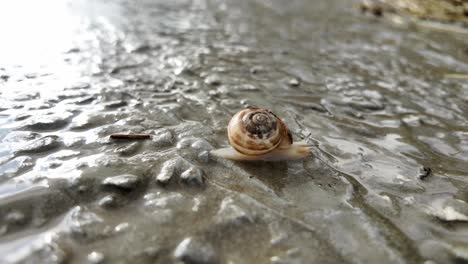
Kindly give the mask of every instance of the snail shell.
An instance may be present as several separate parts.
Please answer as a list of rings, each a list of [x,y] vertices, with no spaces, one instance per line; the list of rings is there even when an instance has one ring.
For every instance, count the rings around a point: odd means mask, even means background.
[[[287,127],[281,119],[270,110],[261,108],[247,108],[235,114],[230,121],[227,129],[229,142],[232,147],[230,148],[219,149],[211,152],[212,155],[224,158],[236,160],[283,160],[300,159],[310,155],[310,146],[303,142],[293,143],[293,138]]]

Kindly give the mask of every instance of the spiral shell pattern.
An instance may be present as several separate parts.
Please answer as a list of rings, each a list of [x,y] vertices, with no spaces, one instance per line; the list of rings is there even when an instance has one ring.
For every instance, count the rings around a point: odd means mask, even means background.
[[[246,155],[259,155],[267,153],[279,147],[289,147],[292,143],[292,137],[284,123],[274,113],[267,109],[257,108],[249,108],[239,112],[233,116],[228,126],[228,138],[231,145],[239,152]]]

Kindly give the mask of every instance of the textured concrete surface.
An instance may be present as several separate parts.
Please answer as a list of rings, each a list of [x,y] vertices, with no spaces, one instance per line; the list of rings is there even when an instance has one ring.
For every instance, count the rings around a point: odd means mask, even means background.
[[[0,87],[0,263],[460,263],[468,261],[468,85],[461,76],[468,71],[467,37],[462,35],[396,24],[361,14],[354,1],[287,1],[272,0],[220,1],[81,0],[77,1],[12,1],[0,4]],[[280,115],[291,129],[295,140],[305,139],[318,145],[315,157],[295,162],[234,162],[210,157],[209,150],[227,146],[226,126],[233,113],[247,106],[269,107]],[[115,140],[108,138],[111,133],[151,133],[151,140]]]

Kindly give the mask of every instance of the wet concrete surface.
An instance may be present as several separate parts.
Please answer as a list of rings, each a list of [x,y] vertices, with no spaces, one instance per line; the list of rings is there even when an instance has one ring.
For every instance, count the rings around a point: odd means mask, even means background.
[[[446,78],[448,73],[468,73],[468,38],[464,35],[396,24],[361,14],[353,1],[341,0],[319,1],[217,1],[81,0],[77,1],[19,1],[1,4],[0,83],[0,253],[1,263],[460,263],[468,261],[468,84],[463,78]],[[305,139],[318,145],[315,157],[295,162],[234,162],[210,157],[209,150],[227,146],[226,126],[233,113],[247,106],[260,106],[272,109],[284,119],[296,140]],[[154,135],[151,140],[130,141],[109,139],[111,133],[149,133]]]

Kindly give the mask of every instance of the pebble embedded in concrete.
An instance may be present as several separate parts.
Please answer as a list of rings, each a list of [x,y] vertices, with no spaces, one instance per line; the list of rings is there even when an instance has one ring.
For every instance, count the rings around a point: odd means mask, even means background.
[[[88,258],[89,263],[94,264],[100,264],[104,262],[105,258],[104,254],[96,251],[94,251],[89,254],[88,255],[87,260]]]
[[[125,190],[132,190],[134,189],[140,184],[141,180],[138,176],[130,174],[125,174],[121,175],[109,177],[103,180],[102,183],[103,186],[114,187]]]
[[[203,170],[197,167],[193,166],[181,173],[180,177],[183,182],[187,184],[192,185],[200,186],[204,184],[205,180],[205,178]]]
[[[70,119],[73,114],[69,113],[65,113],[61,115],[45,115],[31,119],[25,123],[23,127],[26,129],[41,131],[46,131],[57,130],[65,127],[70,121]]]
[[[192,148],[199,151],[208,151],[213,149],[213,148],[210,143],[203,139],[197,139],[196,141],[195,139],[191,145]]]
[[[76,206],[78,207],[73,208],[67,217],[69,222],[68,227],[70,229],[70,233],[73,238],[82,243],[95,241],[109,236],[113,230],[107,225],[106,225],[103,218],[81,206]]]
[[[207,84],[213,86],[217,86],[221,84],[222,84],[222,78],[220,76],[216,75],[210,75],[206,77],[204,81]]]
[[[140,142],[136,142],[123,146],[121,146],[115,149],[114,152],[118,153],[120,155],[124,156],[128,156],[136,153],[141,146]]]
[[[104,107],[107,109],[111,109],[120,108],[126,106],[127,106],[128,103],[124,101],[111,101],[113,102],[108,102],[104,103]]]
[[[125,222],[123,223],[121,223],[116,226],[115,225],[114,232],[119,233],[124,232],[130,228],[130,224]]]
[[[2,165],[0,165],[0,178],[5,177],[9,178],[19,174],[24,171],[28,170],[34,166],[34,162],[32,157],[27,156],[19,156]]]
[[[158,133],[152,137],[152,141],[153,141],[156,147],[167,147],[172,145],[174,140],[173,137],[172,133],[170,130],[166,130],[164,131],[158,131]]]
[[[111,195],[107,195],[100,200],[99,199],[98,205],[102,207],[108,209],[117,207],[119,203],[118,200],[118,199],[115,195],[109,194]]]
[[[156,177],[156,181],[161,184],[164,185],[168,183],[172,178],[178,170],[181,162],[179,159],[171,159],[173,160],[166,161],[163,165],[159,173]]]
[[[293,87],[297,87],[300,86],[300,82],[299,79],[295,78],[292,78],[288,80],[288,84]]]
[[[228,197],[223,200],[219,209],[215,217],[216,221],[217,222],[222,225],[231,226],[240,226],[246,224],[253,223],[253,219],[251,215],[246,211],[239,206],[235,202],[232,198]]]
[[[60,147],[62,143],[60,140],[60,137],[53,135],[49,135],[33,141],[33,142],[25,144],[24,146],[18,148],[15,152],[16,155],[33,154],[37,154],[45,152],[51,151]]]
[[[213,246],[209,243],[192,237],[188,237],[179,243],[174,252],[174,257],[179,260],[185,263],[189,264],[193,263],[194,264],[205,264],[216,263],[217,259],[217,254]]]

